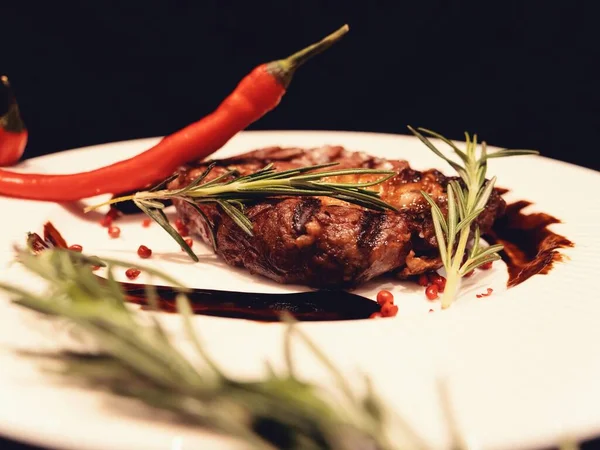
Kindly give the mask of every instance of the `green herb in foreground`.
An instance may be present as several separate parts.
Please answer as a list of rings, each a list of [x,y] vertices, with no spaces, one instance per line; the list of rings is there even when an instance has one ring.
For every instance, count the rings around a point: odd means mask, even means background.
[[[496,176],[486,182],[487,163],[489,159],[512,156],[538,154],[535,150],[513,150],[505,149],[488,153],[486,143],[482,142],[479,155],[477,151],[477,135],[471,136],[465,132],[466,144],[465,151],[461,150],[450,140],[432,131],[422,128],[418,131],[409,126],[410,131],[431,150],[454,168],[462,180],[464,186],[454,179],[447,185],[447,215],[445,216],[435,201],[426,192],[420,191],[431,206],[432,217],[441,259],[446,272],[446,284],[441,300],[443,309],[449,307],[456,297],[460,287],[461,278],[474,269],[488,262],[500,259],[498,252],[504,247],[498,244],[487,247],[480,246],[480,231],[478,226],[474,225],[474,234],[472,234],[473,223],[484,210],[495,185]],[[451,147],[464,165],[461,165],[445,156],[432,142],[419,131],[441,140]],[[467,244],[472,236],[473,240],[472,248],[467,249]]]
[[[182,320],[183,328],[194,350],[193,358],[186,357],[172,342],[153,314],[137,314],[126,306],[124,292],[111,274],[114,267],[130,267],[129,263],[103,259],[107,269],[107,279],[102,279],[93,274],[89,266],[98,264],[98,259],[61,249],[49,249],[35,256],[23,251],[18,254],[20,262],[30,271],[46,280],[49,286],[47,293],[42,297],[17,287],[0,284],[0,288],[13,294],[17,304],[50,316],[66,319],[75,324],[83,337],[92,338],[100,352],[65,352],[48,357],[62,364],[61,374],[78,380],[87,387],[104,389],[120,395],[135,398],[155,407],[173,412],[181,419],[227,435],[237,437],[256,448],[341,449],[392,449],[384,424],[393,420],[371,388],[367,378],[367,391],[360,395],[353,391],[343,376],[320,350],[289,320],[284,346],[287,370],[280,374],[270,367],[265,378],[252,382],[237,380],[229,376],[210,358],[193,328],[189,303],[183,291],[176,300]],[[293,339],[298,339],[308,346],[314,356],[329,371],[334,389],[328,391],[309,384],[299,378],[294,369],[291,346]],[[399,418],[394,424],[395,432],[403,436],[403,442],[393,441],[396,448],[404,444],[409,448],[425,448],[422,442]],[[177,281],[145,267],[138,268],[177,286]],[[156,305],[156,291],[149,285],[147,294],[150,304]]]

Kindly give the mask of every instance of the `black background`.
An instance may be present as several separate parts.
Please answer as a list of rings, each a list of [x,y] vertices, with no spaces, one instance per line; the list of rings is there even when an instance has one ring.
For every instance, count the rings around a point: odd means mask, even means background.
[[[276,2],[209,0],[182,1],[126,0],[42,2],[0,0],[0,72],[10,76],[30,133],[27,157],[93,144],[168,134],[212,111],[246,73],[259,63],[283,57],[317,40],[347,22],[351,33],[339,44],[301,69],[280,106],[250,129],[325,129],[407,133],[406,125],[425,126],[458,140],[467,129],[494,145],[517,148],[536,148],[547,156],[598,169],[598,145],[600,141],[599,46],[598,16],[595,2],[554,1],[372,1],[280,0]],[[0,440],[2,449],[11,444]]]
[[[103,142],[168,134],[210,112],[256,64],[285,56],[349,22],[352,31],[341,43],[300,70],[281,105],[250,128],[255,129],[333,129],[407,133],[406,124],[429,127],[457,140],[465,130],[476,132],[490,144],[515,148],[536,148],[547,156],[595,168],[600,138],[600,97],[598,86],[599,35],[595,2],[509,1],[371,1],[281,0],[276,2],[211,0],[181,1],[134,0],[109,0],[89,2],[33,2],[0,0],[3,41],[0,60],[0,71],[11,76],[30,134],[28,157]]]

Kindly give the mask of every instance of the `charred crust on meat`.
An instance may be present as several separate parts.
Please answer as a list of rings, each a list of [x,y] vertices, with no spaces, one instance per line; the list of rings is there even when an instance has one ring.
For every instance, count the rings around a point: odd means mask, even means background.
[[[359,228],[360,228],[358,235],[357,244],[359,248],[364,248],[371,249],[375,247],[382,230],[382,226],[387,217],[385,213],[374,212],[365,210],[361,216]]]

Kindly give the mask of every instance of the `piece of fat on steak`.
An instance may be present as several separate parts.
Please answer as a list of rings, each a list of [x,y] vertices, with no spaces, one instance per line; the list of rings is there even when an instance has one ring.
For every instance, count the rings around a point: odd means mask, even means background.
[[[334,162],[340,163],[333,168],[372,168],[396,171],[397,175],[385,182],[372,188],[378,190],[382,199],[397,208],[398,212],[378,212],[326,197],[286,197],[266,199],[248,204],[245,211],[253,225],[253,236],[249,236],[240,228],[217,206],[208,204],[199,205],[216,228],[217,252],[229,265],[246,268],[252,273],[261,275],[281,283],[291,283],[323,288],[353,287],[387,272],[403,278],[440,268],[441,264],[429,205],[419,191],[424,190],[436,201],[444,213],[447,209],[445,192],[447,183],[452,179],[435,170],[420,172],[413,170],[406,161],[377,158],[361,152],[353,152],[338,146],[325,146],[319,148],[309,149],[273,147],[257,150],[227,159],[220,160],[205,181],[212,179],[230,169],[236,169],[243,175],[252,173],[272,162],[277,170]],[[192,233],[199,236],[210,245],[211,241],[207,225],[200,214],[185,202],[174,200],[178,216]],[[476,222],[483,233],[490,229],[495,219],[503,214],[506,204],[496,189]],[[182,167],[178,176],[168,185],[171,190],[188,184],[205,170],[210,161],[204,161]],[[336,177],[341,182],[367,182],[382,175],[364,175]]]

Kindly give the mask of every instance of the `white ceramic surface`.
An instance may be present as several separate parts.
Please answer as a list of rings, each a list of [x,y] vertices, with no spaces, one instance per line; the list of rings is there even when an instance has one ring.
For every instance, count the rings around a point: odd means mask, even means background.
[[[446,384],[458,427],[473,448],[516,448],[549,445],[567,437],[583,438],[600,433],[600,359],[596,357],[596,344],[600,339],[600,297],[594,287],[600,251],[596,222],[600,219],[600,204],[594,194],[600,186],[599,173],[542,157],[527,156],[490,161],[490,173],[498,175],[498,185],[511,189],[504,197],[509,201],[524,199],[535,202],[525,211],[543,211],[564,220],[550,228],[574,241],[575,247],[562,252],[569,257],[548,275],[537,276],[510,290],[504,289],[506,274],[502,263],[469,279],[458,302],[447,311],[439,311],[439,304],[426,301],[422,289],[412,284],[377,280],[357,291],[371,297],[381,288],[393,289],[400,312],[395,319],[301,324],[353,381],[360,372],[368,372],[391,408],[404,416],[427,440],[433,449],[449,445],[446,423],[440,409],[439,380]],[[152,449],[235,448],[237,444],[214,435],[174,424],[163,416],[136,403],[66,385],[40,372],[35,362],[22,356],[16,350],[54,348],[63,332],[53,328],[33,314],[16,308],[0,293],[0,434],[44,445],[76,449]],[[26,231],[40,231],[44,221],[51,220],[70,242],[82,244],[86,253],[139,261],[134,251],[143,243],[155,250],[148,264],[165,270],[191,286],[269,292],[304,289],[298,286],[282,286],[226,266],[200,243],[193,244],[202,260],[193,265],[175,243],[158,227],[141,228],[142,215],[121,220],[122,238],[109,240],[105,228],[98,226],[99,213],[81,214],[82,204],[61,205],[0,198],[0,210],[5,211],[0,242],[0,280],[36,287],[36,283],[17,265],[11,265],[13,244],[23,242]],[[436,167],[449,174],[450,169],[415,139],[406,136],[339,132],[289,132],[242,132],[215,156],[224,156],[270,145],[309,147],[337,144],[383,157],[408,159],[416,169]],[[265,358],[281,365],[281,325],[238,320],[195,316],[197,328],[216,360],[232,373],[242,377],[260,376]],[[26,161],[18,170],[54,173],[67,173],[96,167],[138,153],[158,140],[144,139],[73,150]],[[297,350],[298,365],[307,378],[326,385],[328,381],[303,348]],[[172,314],[159,315],[176,339],[182,339],[177,316]],[[492,286],[494,295],[477,300],[474,294]],[[84,202],[96,203],[101,197]]]

